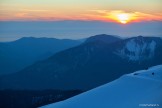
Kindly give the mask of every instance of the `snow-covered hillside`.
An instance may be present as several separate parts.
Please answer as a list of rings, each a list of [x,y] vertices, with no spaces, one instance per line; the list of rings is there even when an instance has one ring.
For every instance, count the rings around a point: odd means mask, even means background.
[[[48,105],[41,107],[42,108],[136,108],[140,107],[149,108],[162,108],[162,65],[158,65],[147,70],[143,70],[135,72],[130,74],[124,75],[118,79],[102,86],[96,88],[64,101]]]
[[[150,59],[154,57],[155,50],[156,48],[156,44],[157,44],[154,40],[148,41],[147,41],[142,37],[139,37],[131,39],[130,40],[126,42],[124,46],[123,45],[122,49],[117,50],[116,54],[122,57],[123,58],[127,58],[128,60],[135,61]]]

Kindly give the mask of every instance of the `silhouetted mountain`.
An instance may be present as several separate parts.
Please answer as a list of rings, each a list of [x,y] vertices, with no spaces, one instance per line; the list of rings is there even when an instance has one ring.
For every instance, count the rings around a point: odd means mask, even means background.
[[[121,40],[119,37],[111,35],[101,34],[102,35],[98,35],[90,37],[84,42],[87,43],[94,42],[98,41],[106,43],[111,43]]]
[[[135,37],[123,40],[119,39],[113,42],[113,43],[109,41],[109,36],[112,40],[112,36],[108,35],[105,39],[104,38],[100,39],[99,37],[104,35],[98,35],[94,40],[99,39],[96,41],[88,41],[78,46],[59,52],[47,59],[36,63],[24,69],[18,73],[1,78],[0,83],[1,81],[1,89],[7,88],[10,89],[52,89],[50,88],[57,89],[85,89],[85,90],[93,88],[116,79],[122,75],[138,70],[147,68],[155,65],[162,64],[162,58],[160,57],[162,54],[162,40],[157,37]],[[110,42],[103,42],[102,40],[107,40]],[[89,39],[93,40],[91,36]]]
[[[0,75],[5,74],[11,73],[22,70],[25,67],[30,65],[39,60],[42,60],[47,58],[55,53],[68,48],[79,45],[82,42],[75,40],[64,39],[46,38],[39,38],[29,37],[25,37],[18,40],[11,42],[1,42],[0,45]]]

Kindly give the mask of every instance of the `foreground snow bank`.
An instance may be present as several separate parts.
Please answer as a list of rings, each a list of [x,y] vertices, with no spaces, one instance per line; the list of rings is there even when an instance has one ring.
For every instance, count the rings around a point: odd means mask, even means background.
[[[125,75],[118,79],[114,81],[89,91],[76,96],[64,101],[48,105],[41,107],[42,108],[136,108],[140,107],[149,108],[162,108],[162,65],[158,65],[147,70],[143,70],[139,71],[129,74]]]

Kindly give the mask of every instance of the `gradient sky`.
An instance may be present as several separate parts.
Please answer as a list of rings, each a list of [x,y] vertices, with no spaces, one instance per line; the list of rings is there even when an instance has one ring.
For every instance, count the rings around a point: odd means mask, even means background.
[[[36,37],[45,37],[66,38],[70,38],[74,39],[83,38],[98,34],[110,34],[117,35],[125,37],[142,35],[149,36],[162,36],[162,0],[0,0],[0,41],[9,41],[18,39],[18,38],[31,36]]]
[[[127,13],[133,16],[132,21],[155,20],[162,20],[162,1],[160,0],[0,0],[0,20],[3,21],[11,21],[15,20],[18,21],[30,20],[34,21],[43,20],[51,21],[56,20],[95,20],[110,21],[115,21],[114,14],[123,13]]]

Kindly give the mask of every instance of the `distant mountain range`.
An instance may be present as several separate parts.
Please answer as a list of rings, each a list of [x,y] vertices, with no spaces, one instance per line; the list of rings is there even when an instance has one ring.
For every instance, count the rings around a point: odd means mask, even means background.
[[[39,38],[29,37],[25,37],[18,40],[11,42],[0,42],[0,75],[5,74],[16,72],[22,70],[23,68],[28,66],[40,60],[41,60],[45,59],[54,54],[57,52],[64,50],[71,47],[76,46],[82,43],[81,41],[77,40],[62,39],[48,38]]]
[[[122,75],[133,72],[137,70],[146,69],[151,66],[162,64],[162,39],[158,37],[144,37],[140,36],[126,39],[121,39],[115,36],[102,34],[103,35],[97,35],[89,38],[83,43],[77,46],[65,50],[57,53],[47,59],[38,62],[32,65],[27,67],[20,71],[14,74],[1,77],[0,81],[0,85],[1,85],[0,89],[30,89],[34,90],[51,89],[75,89],[88,90],[116,79]]]

